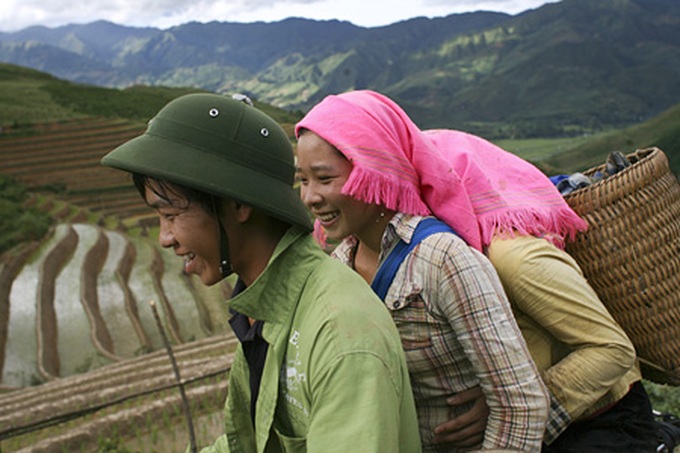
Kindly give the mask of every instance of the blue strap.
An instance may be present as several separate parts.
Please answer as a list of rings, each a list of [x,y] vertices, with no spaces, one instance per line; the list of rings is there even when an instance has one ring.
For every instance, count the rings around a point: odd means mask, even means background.
[[[371,284],[371,286],[375,293],[383,300],[385,299],[388,289],[392,282],[398,269],[405,258],[421,241],[432,234],[440,232],[445,232],[456,233],[447,224],[435,218],[429,217],[422,219],[414,231],[410,244],[406,244],[403,240],[399,241],[380,266]]]

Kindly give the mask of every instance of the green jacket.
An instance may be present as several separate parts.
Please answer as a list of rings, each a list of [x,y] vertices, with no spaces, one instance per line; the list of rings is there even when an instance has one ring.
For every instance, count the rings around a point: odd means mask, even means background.
[[[255,429],[250,420],[250,395],[248,366],[239,346],[229,376],[229,390],[225,410],[225,435],[203,452],[253,453],[258,452],[417,452],[421,450],[416,413],[407,369],[399,335],[387,310],[370,288],[355,272],[325,254],[309,235],[291,228],[280,242],[263,274],[248,288],[230,301],[230,308],[264,322],[263,335],[269,345],[256,407]]]

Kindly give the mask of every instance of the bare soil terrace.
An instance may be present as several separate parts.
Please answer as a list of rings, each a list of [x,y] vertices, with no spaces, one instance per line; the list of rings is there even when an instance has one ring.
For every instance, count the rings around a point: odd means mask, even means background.
[[[58,224],[40,243],[22,244],[0,256],[0,452],[28,452],[97,451],[103,448],[128,445],[140,451],[183,451],[188,439],[185,417],[180,404],[180,394],[157,327],[153,321],[147,301],[156,300],[164,328],[173,346],[195,422],[199,443],[206,444],[221,432],[221,414],[235,341],[222,324],[225,314],[217,303],[229,296],[229,283],[207,290],[182,272],[182,262],[144,236],[156,223],[154,213],[143,203],[126,173],[100,166],[100,160],[107,152],[145,130],[143,124],[122,120],[87,118],[4,130],[0,134],[0,171],[21,181],[35,195],[26,203],[50,213]]]

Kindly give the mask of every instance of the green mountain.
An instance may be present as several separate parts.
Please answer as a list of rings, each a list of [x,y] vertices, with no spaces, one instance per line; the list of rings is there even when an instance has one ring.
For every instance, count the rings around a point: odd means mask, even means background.
[[[9,128],[6,132],[29,133],[35,123],[48,123],[87,117],[97,117],[120,118],[145,123],[171,99],[190,92],[205,91],[197,88],[177,87],[153,87],[138,85],[120,89],[70,82],[50,75],[44,72],[12,64],[0,63],[0,127]],[[288,129],[301,118],[301,112],[291,112],[256,101],[256,106],[267,113]]]
[[[680,4],[675,0],[565,0],[514,16],[487,12],[460,14],[435,19],[417,18],[383,27],[364,28],[345,22],[289,19],[278,22],[241,24],[224,22],[190,23],[163,30],[131,28],[103,22],[54,28],[33,27],[14,33],[0,33],[0,60],[38,69],[68,80],[109,87],[123,87],[137,84],[194,87],[212,91],[245,92],[262,101],[290,110],[306,110],[325,95],[346,90],[368,88],[384,92],[402,104],[422,127],[453,127],[493,137],[559,136],[628,125],[643,121],[680,102]]]

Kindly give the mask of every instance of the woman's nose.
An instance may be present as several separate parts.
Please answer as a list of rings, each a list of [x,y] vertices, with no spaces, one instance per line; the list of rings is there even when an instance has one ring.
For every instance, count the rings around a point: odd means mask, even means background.
[[[318,203],[323,199],[318,192],[314,188],[313,183],[309,183],[300,187],[300,192],[301,198],[303,202],[308,208],[313,206]]]

